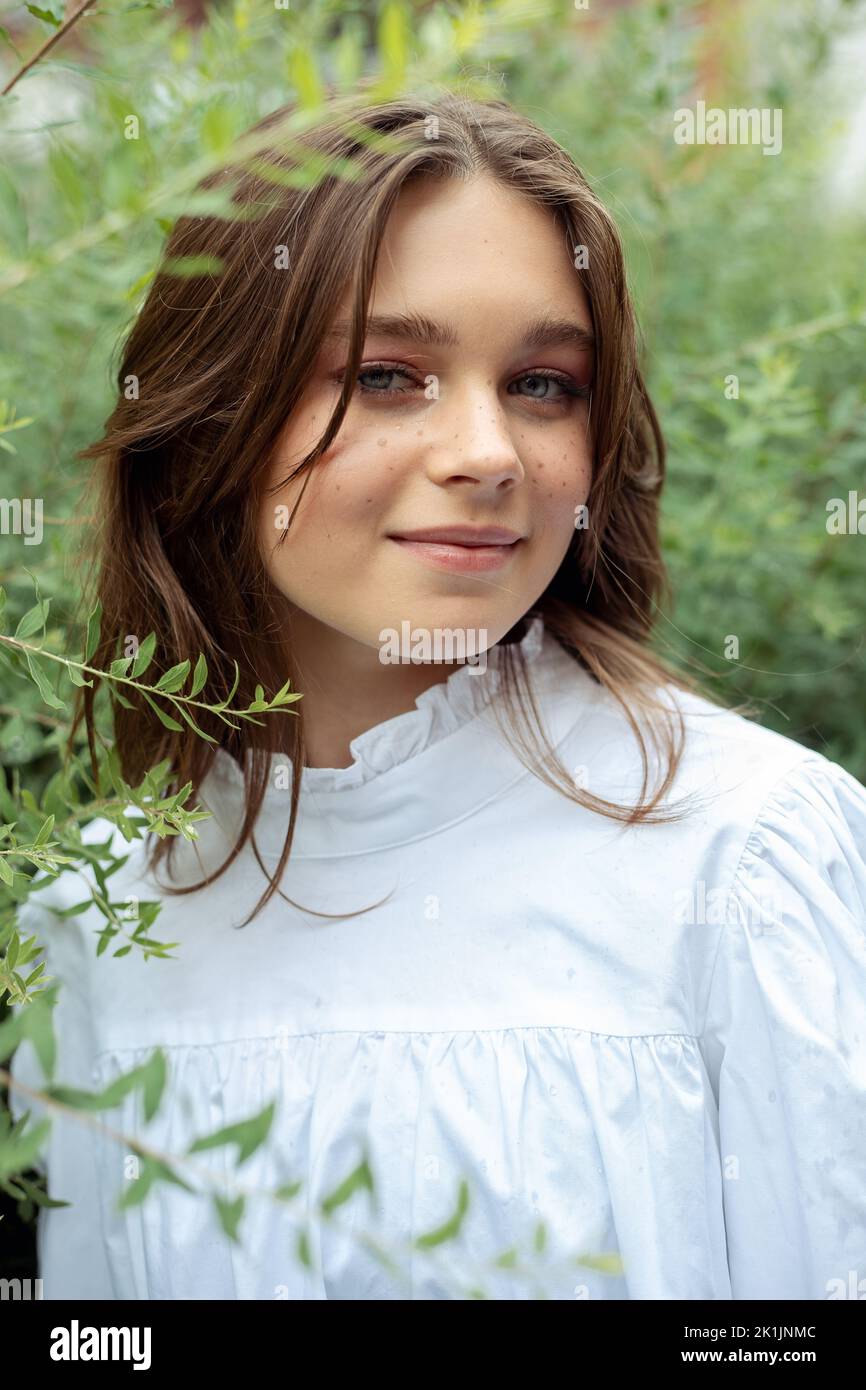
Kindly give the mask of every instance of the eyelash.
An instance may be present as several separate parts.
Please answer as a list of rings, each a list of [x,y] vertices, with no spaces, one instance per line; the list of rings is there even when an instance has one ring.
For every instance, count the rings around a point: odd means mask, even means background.
[[[407,387],[395,390],[364,387],[359,380],[363,376],[378,373],[389,373],[413,382],[416,387],[423,388],[424,382],[415,380],[411,372],[400,364],[383,361],[370,363],[361,368],[356,379],[360,394],[369,397],[377,396],[382,397],[409,394]],[[584,399],[590,396],[591,386],[576,386],[568,375],[548,369],[540,369],[525,372],[514,378],[514,382],[530,379],[541,379],[550,380],[561,386],[568,397],[575,399]],[[536,402],[547,407],[561,402],[564,397],[553,397],[549,401],[545,398],[526,396],[522,399]],[[336,378],[342,382],[343,374],[337,373]]]

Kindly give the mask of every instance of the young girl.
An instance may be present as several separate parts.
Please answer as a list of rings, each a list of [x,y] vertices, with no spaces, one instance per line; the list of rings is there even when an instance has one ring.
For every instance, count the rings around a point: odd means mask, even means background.
[[[866,790],[836,763],[707,700],[660,664],[647,645],[664,577],[656,533],[664,446],[636,359],[635,327],[617,231],[567,152],[506,103],[449,96],[342,108],[287,142],[278,111],[254,128],[263,147],[246,170],[222,169],[207,186],[231,186],[236,215],[181,218],[165,254],[217,258],[215,273],[182,276],[163,266],[124,347],[117,405],[92,456],[102,461],[102,667],[129,636],[158,632],[162,670],[204,652],[210,702],[226,697],[239,667],[238,706],[291,682],[299,702],[236,730],[202,719],[217,745],[166,728],[140,699],[116,712],[117,749],[131,784],[166,756],[206,810],[197,841],[140,842],[112,881],[113,899],[161,899],[157,936],[177,944],[172,959],[96,955],[97,911],[60,919],[51,913],[81,899],[80,882],[66,873],[35,898],[30,921],[62,986],[56,1017],[61,1080],[97,1091],[163,1049],[169,1074],[158,1113],[146,1123],[135,1091],[107,1119],[114,1136],[77,1116],[56,1117],[45,1161],[51,1194],[72,1204],[41,1213],[38,1252],[46,1297],[137,1299],[513,1298],[772,1299],[844,1297],[866,1268]],[[236,1146],[202,1146],[179,1182],[157,1181],[143,1201],[117,1208],[137,1169],[120,1135],[176,1160],[200,1138],[264,1113],[274,1103],[266,1139],[238,1166]],[[243,1205],[234,1242],[222,1228],[211,1193]],[[28,1044],[14,1058],[18,1080],[40,1083]]]

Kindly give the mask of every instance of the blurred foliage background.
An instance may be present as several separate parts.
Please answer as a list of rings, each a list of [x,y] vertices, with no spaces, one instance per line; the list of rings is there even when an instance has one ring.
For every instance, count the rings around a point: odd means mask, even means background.
[[[832,498],[866,500],[866,277],[863,272],[866,219],[866,4],[839,0],[634,0],[492,0],[485,4],[266,0],[100,0],[78,16],[76,1],[44,0],[8,11],[0,35],[0,133],[0,531],[9,499],[43,498],[43,539],[29,546],[21,534],[0,534],[0,582],[9,600],[1,631],[11,633],[34,601],[34,578],[51,604],[44,648],[74,654],[84,646],[80,544],[90,525],[78,451],[97,437],[113,402],[119,342],[138,310],[168,229],[200,175],[228,159],[233,138],[269,110],[295,99],[314,108],[326,84],[348,91],[362,74],[379,73],[391,91],[471,81],[479,94],[504,95],[564,143],[620,224],[644,340],[646,370],[670,449],[663,526],[674,600],[660,617],[656,642],[664,655],[700,672],[725,703],[750,699],[763,722],[833,757],[866,782],[863,580],[866,533],[830,534],[826,510]],[[51,707],[21,665],[0,654],[0,765],[40,844],[41,797],[58,766],[71,688]],[[766,156],[759,145],[679,145],[673,138],[676,111],[702,100],[713,107],[779,108],[783,114],[783,150]],[[24,893],[0,883],[0,928]],[[138,139],[125,138],[134,115]]]
[[[864,196],[862,74],[866,61],[866,7],[837,0],[707,0],[703,3],[507,0],[485,4],[338,3],[334,0],[222,0],[179,7],[100,0],[3,96],[0,112],[4,158],[0,179],[1,400],[6,402],[1,495],[44,498],[45,536],[39,547],[0,535],[0,574],[14,616],[33,602],[29,568],[53,602],[48,642],[64,644],[80,587],[74,557],[88,518],[79,498],[85,470],[74,453],[96,436],[111,404],[118,339],[135,314],[171,219],[181,211],[196,168],[227,153],[233,135],[293,96],[314,104],[325,81],[349,88],[359,74],[378,70],[409,87],[472,78],[529,112],[567,146],[620,223],[646,346],[646,368],[670,447],[663,531],[676,601],[660,620],[658,643],[667,654],[702,663],[723,699],[751,698],[763,721],[831,755],[866,779],[866,736],[860,694],[863,682],[863,536],[827,533],[827,501],[866,487]],[[770,157],[757,145],[679,145],[673,140],[674,112],[701,99],[716,107],[769,107],[783,110],[783,151]],[[0,761],[42,779],[52,767],[49,715],[31,685],[0,672]],[[59,0],[15,10],[6,26],[3,82],[8,82],[65,17]],[[139,119],[139,139],[123,138],[129,115]],[[739,660],[725,657],[731,635],[739,640]],[[31,423],[9,430],[11,416]]]
[[[0,574],[14,616],[33,602],[29,568],[53,602],[48,644],[65,642],[80,586],[74,559],[87,517],[80,497],[84,471],[74,453],[97,435],[111,403],[118,340],[136,312],[171,219],[181,211],[197,165],[227,153],[233,135],[294,95],[314,104],[324,81],[349,88],[359,74],[382,69],[397,85],[475,79],[529,112],[567,146],[620,223],[646,346],[646,367],[670,447],[663,532],[676,601],[658,625],[660,649],[687,662],[701,661],[724,700],[750,697],[766,722],[842,761],[857,777],[866,778],[866,737],[860,696],[865,666],[862,605],[865,540],[827,532],[827,501],[866,487],[864,201],[862,93],[866,8],[839,0],[591,3],[387,4],[289,0],[288,8],[247,0],[171,8],[107,0],[82,17],[2,98],[0,400],[5,401],[1,495],[44,498],[43,544],[0,535]],[[782,108],[783,151],[768,157],[758,145],[678,145],[673,138],[674,111],[702,99],[709,105]],[[43,779],[52,767],[49,716],[30,685],[3,675],[0,761]],[[53,1],[14,11],[4,33],[4,83],[58,29],[64,11]],[[129,115],[139,119],[139,139],[123,137]],[[739,639],[739,660],[725,659],[730,635]]]

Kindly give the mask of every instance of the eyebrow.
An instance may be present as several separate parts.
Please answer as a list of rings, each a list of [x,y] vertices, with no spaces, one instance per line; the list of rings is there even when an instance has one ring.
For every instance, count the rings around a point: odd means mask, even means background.
[[[447,321],[438,322],[420,314],[373,315],[367,322],[367,336],[387,336],[439,347],[456,347],[459,343],[459,337],[453,325]],[[545,316],[530,324],[523,335],[521,345],[530,349],[561,345],[573,345],[583,350],[590,350],[596,341],[591,330],[572,320]],[[350,322],[342,320],[333,325],[326,335],[332,339],[348,339],[351,328]]]

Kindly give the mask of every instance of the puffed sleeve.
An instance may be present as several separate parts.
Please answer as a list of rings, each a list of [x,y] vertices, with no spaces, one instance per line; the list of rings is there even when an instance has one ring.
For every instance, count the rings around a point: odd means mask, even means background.
[[[735,1299],[833,1299],[866,1297],[866,789],[839,765],[810,753],[777,784],[751,829],[736,872],[719,941],[701,1044],[717,1102],[724,1211],[732,1295]]]
[[[71,1204],[65,1207],[39,1209],[37,1220],[37,1275],[43,1280],[42,1295],[45,1299],[112,1299],[116,1297],[103,1239],[93,1129],[88,1116],[50,1110],[13,1085],[9,1089],[9,1108],[16,1121],[29,1109],[33,1123],[49,1114],[52,1125],[40,1159],[32,1165],[46,1175],[48,1196]],[[59,986],[53,1017],[56,1051],[54,1082],[79,1089],[94,1090],[91,1015],[87,989],[86,952],[95,955],[95,937],[82,932],[75,918],[60,919],[43,905],[45,893],[30,898],[19,916],[22,935],[35,935],[42,948],[46,977]],[[13,1054],[9,1069],[13,1081],[38,1091],[48,1084],[32,1043],[24,1038]],[[14,1015],[29,1006],[13,1008]]]

